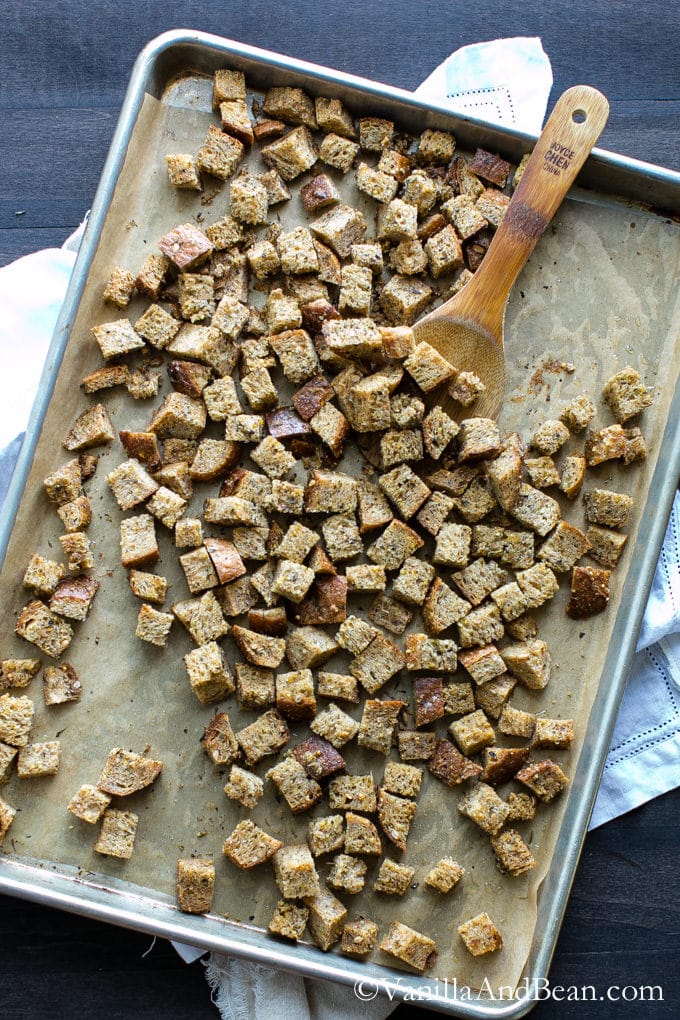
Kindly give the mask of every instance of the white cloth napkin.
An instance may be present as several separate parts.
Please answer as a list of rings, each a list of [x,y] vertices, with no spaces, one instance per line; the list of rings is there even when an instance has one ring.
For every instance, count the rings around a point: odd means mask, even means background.
[[[680,505],[677,496],[647,609],[634,665],[620,712],[591,826],[599,825],[680,784],[680,522]],[[0,358],[4,370],[0,377],[0,449],[0,494],[0,504],[4,499],[35,389],[80,240],[82,228],[62,248],[38,252],[0,269]],[[469,116],[536,134],[542,126],[552,81],[551,65],[537,37],[499,40],[463,47],[441,64],[416,92],[420,96]],[[208,959],[206,972],[216,1006],[225,1020],[267,1020],[276,1015],[304,1020],[338,1020],[358,1012],[369,1020],[381,1020],[394,1010],[394,1003],[381,996],[369,1003],[356,997],[351,988],[309,979],[214,953]],[[177,943],[176,949],[188,962],[204,954],[203,950]]]

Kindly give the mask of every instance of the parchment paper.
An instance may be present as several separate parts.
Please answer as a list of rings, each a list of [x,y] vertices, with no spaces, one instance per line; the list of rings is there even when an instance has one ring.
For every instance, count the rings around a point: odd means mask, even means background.
[[[85,485],[95,511],[91,529],[100,589],[86,625],[80,625],[65,658],[75,666],[85,685],[81,703],[44,709],[38,678],[26,692],[36,703],[33,740],[61,739],[62,764],[56,777],[29,781],[11,780],[1,794],[20,810],[2,852],[22,858],[79,867],[105,884],[109,875],[124,878],[163,898],[173,898],[176,859],[194,853],[214,853],[218,873],[213,915],[266,927],[278,897],[269,865],[240,873],[220,853],[225,836],[246,816],[287,842],[304,842],[309,815],[294,817],[270,790],[251,813],[223,795],[227,769],[214,769],[198,742],[215,709],[200,705],[189,688],[182,657],[193,644],[177,621],[167,648],[157,649],[134,638],[138,608],[119,560],[119,512],[105,481],[106,474],[126,457],[118,443],[102,449],[97,474]],[[623,469],[607,464],[589,473],[587,488],[603,485],[632,494],[635,500],[627,549],[613,577],[610,610],[588,622],[569,621],[564,614],[568,582],[546,610],[536,613],[554,660],[553,678],[545,692],[531,692],[518,685],[510,701],[514,706],[576,721],[576,745],[571,752],[547,752],[572,776],[601,674],[677,374],[679,228],[674,223],[616,201],[580,196],[566,201],[523,273],[510,302],[505,325],[510,387],[501,425],[528,435],[580,391],[597,399],[604,380],[630,362],[656,390],[656,404],[641,418],[650,451],[646,463]],[[170,152],[196,151],[213,116],[206,112],[206,84],[190,82],[169,91],[164,103],[147,96],[137,123],[60,372],[0,581],[1,657],[33,655],[33,648],[14,637],[15,617],[30,596],[20,585],[26,563],[34,552],[60,559],[60,521],[42,492],[42,478],[69,457],[58,445],[84,404],[79,380],[102,363],[89,327],[125,314],[134,322],[147,303],[137,297],[124,314],[101,302],[103,287],[114,264],[136,271],[165,231],[195,217],[202,225],[217,221],[227,209],[228,187],[219,188],[210,204],[168,186],[163,156]],[[520,827],[539,864],[519,880],[503,876],[496,870],[486,836],[456,810],[461,791],[449,790],[426,774],[406,853],[402,855],[383,840],[387,855],[415,867],[417,885],[402,900],[369,892],[378,866],[368,858],[367,891],[357,896],[341,895],[351,917],[368,913],[384,931],[397,918],[436,939],[440,955],[431,975],[473,985],[516,986],[525,964],[536,921],[537,892],[549,865],[569,791],[549,807],[541,806],[534,822]],[[141,816],[133,858],[127,863],[94,854],[95,830],[65,812],[69,799],[82,783],[96,781],[111,746],[149,751],[166,765],[154,787],[124,802]],[[484,910],[489,912],[506,939],[503,951],[474,961],[455,933],[458,924]],[[117,429],[143,429],[159,399],[135,402],[118,390],[102,394]],[[157,525],[162,561],[154,568],[173,584],[165,606],[189,596],[169,531]],[[424,885],[425,872],[445,854],[463,864],[467,874],[454,893],[444,897]],[[371,771],[380,782],[384,756],[345,747],[349,772]],[[284,224],[305,221],[298,197],[275,209]],[[237,729],[254,719],[229,698],[222,704]],[[216,494],[219,485],[198,485],[187,514],[200,513],[204,496]],[[402,694],[410,704],[410,679],[406,673],[379,695]],[[561,499],[567,519],[584,526],[581,499],[572,506]],[[339,656],[325,668],[346,671],[348,656]],[[293,726],[292,747],[308,730],[300,724]],[[372,958],[390,968],[394,962],[376,949]],[[554,362],[573,362],[575,373],[556,370]],[[322,879],[329,869],[329,857],[316,861]],[[235,649],[229,637],[222,643],[232,663]],[[359,472],[364,464],[357,456],[346,469]],[[599,401],[599,423],[612,421]],[[311,814],[330,814],[325,799]],[[266,759],[255,771],[262,776],[274,760]],[[342,705],[359,719],[361,707]],[[353,611],[372,600],[351,600]],[[436,725],[441,737],[450,717]],[[583,446],[574,438],[566,453]],[[170,389],[165,373],[162,394]]]

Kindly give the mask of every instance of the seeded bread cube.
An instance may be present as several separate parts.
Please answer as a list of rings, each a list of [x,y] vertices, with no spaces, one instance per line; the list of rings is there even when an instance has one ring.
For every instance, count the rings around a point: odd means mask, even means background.
[[[202,400],[198,400],[176,391],[167,395],[158,409],[154,414],[148,427],[148,431],[154,433],[161,438],[173,437],[184,439],[197,439],[205,428],[207,417],[206,407]]]
[[[548,564],[555,572],[568,572],[583,555],[590,550],[590,543],[585,534],[577,528],[564,521],[560,521],[555,529],[538,550],[538,558]]]
[[[302,317],[299,305],[295,298],[284,294],[282,290],[275,288],[270,291],[265,306],[265,319],[268,332],[273,335],[281,334],[289,330],[296,330],[301,326]]]
[[[360,746],[388,755],[390,751],[401,711],[404,707],[404,702],[396,700],[388,701],[383,701],[376,699],[367,699],[364,704],[361,722],[357,737],[357,742]]]
[[[429,392],[436,388],[454,375],[455,371],[452,365],[424,340],[416,345],[414,350],[404,361],[404,367],[408,372],[423,392]]]
[[[364,854],[379,857],[382,852],[382,845],[378,831],[373,822],[361,815],[351,812],[346,813],[345,852],[352,854]]]
[[[595,416],[596,412],[595,404],[584,394],[580,394],[571,400],[562,411],[560,415],[560,419],[569,429],[573,433],[577,433],[583,431],[591,422]]]
[[[193,650],[185,655],[184,659],[192,689],[201,703],[207,705],[221,700],[234,691],[234,681],[221,649],[217,642],[210,642]]]
[[[304,897],[313,897],[317,895],[320,889],[318,876],[311,853],[306,844],[295,844],[287,846],[280,846],[273,855],[274,872],[276,883],[283,897],[287,899],[300,899]]]
[[[403,896],[407,892],[415,873],[415,869],[409,866],[401,864],[386,858],[382,861],[380,869],[373,885],[373,891],[393,895]]]
[[[476,707],[483,710],[486,715],[497,720],[513,691],[517,681],[511,674],[505,673],[495,679],[488,682],[475,689],[475,701]]]
[[[321,887],[315,895],[305,897],[304,902],[309,910],[308,928],[315,942],[323,951],[327,950],[340,939],[347,915],[347,910],[327,888]]]
[[[477,207],[472,197],[465,194],[459,194],[442,204],[442,211],[454,226],[456,233],[462,242],[468,240],[475,234],[488,225],[488,222]]]
[[[113,808],[109,808],[103,813],[100,833],[94,845],[94,851],[102,855],[109,856],[124,860],[130,859],[133,851],[138,821],[138,814]]]
[[[547,645],[543,640],[537,638],[508,645],[500,649],[500,653],[509,671],[522,683],[530,689],[539,690],[545,687],[549,680],[551,672],[551,658]]]
[[[618,422],[622,423],[635,416],[651,405],[653,401],[653,391],[646,388],[638,372],[630,366],[627,366],[610,378],[605,384],[602,391],[602,396],[605,402],[611,409]]]
[[[316,714],[316,705],[313,675],[310,669],[301,669],[290,672],[278,674],[275,683],[275,698],[277,708],[284,716],[293,720],[313,719]]]
[[[329,807],[334,810],[355,811],[370,813],[375,811],[377,807],[376,790],[372,774],[365,775],[346,775],[334,777],[330,782],[328,789]]]
[[[403,464],[380,476],[379,483],[381,489],[405,520],[410,518],[420,509],[431,493],[430,489],[425,484],[408,465]],[[387,530],[393,529],[397,522],[392,522]],[[409,554],[415,550],[410,550]]]
[[[90,824],[95,824],[99,821],[111,802],[111,796],[99,790],[94,785],[84,784],[71,799],[67,807],[68,811],[77,818]]]
[[[459,432],[459,425],[444,412],[440,406],[436,405],[424,419],[422,429],[423,440],[426,451],[431,458],[436,460],[440,458],[444,451]]]
[[[606,608],[610,595],[610,582],[611,570],[601,568],[573,566],[570,593],[566,611],[568,616],[574,619],[582,619],[601,612]]]
[[[586,538],[590,544],[589,555],[605,568],[614,569],[618,562],[621,555],[628,536],[604,527],[590,524],[586,533]]]
[[[244,663],[236,663],[235,669],[236,673],[236,686],[239,705],[244,710],[265,708],[274,703],[275,697],[275,681],[273,671],[263,669]]]
[[[444,685],[442,689],[442,694],[444,706],[444,714],[449,715],[465,715],[474,711],[475,707],[475,703],[473,689],[471,684],[467,682],[455,682]]]
[[[350,664],[350,672],[361,684],[364,689],[370,694],[374,694],[379,690],[397,673],[402,669],[405,663],[404,655],[395,643],[378,633],[364,650],[354,657]]]
[[[82,621],[87,618],[93,600],[99,588],[99,582],[89,575],[80,575],[75,577],[69,577],[59,582],[50,599],[50,610],[62,616],[75,620]]]
[[[480,956],[501,949],[503,945],[503,939],[488,914],[482,913],[460,925],[457,930],[466,947],[473,956]]]
[[[266,778],[272,781],[294,815],[299,814],[308,810],[321,799],[323,793],[322,789],[316,781],[308,776],[304,768],[296,758],[291,756],[283,758],[266,773]]]
[[[470,674],[476,684],[480,686],[505,673],[507,668],[494,644],[459,654],[459,661]]]
[[[348,138],[355,138],[356,134],[351,116],[339,99],[333,98],[315,97],[315,110],[318,127],[325,132],[334,132]]]
[[[177,898],[179,909],[184,912],[192,914],[200,914],[209,912],[212,905],[215,883],[215,868],[212,858],[202,857],[200,858],[182,858],[177,861]]]
[[[342,849],[344,845],[344,818],[340,815],[331,815],[316,818],[309,821],[307,839],[311,851],[314,857]]]
[[[144,339],[137,333],[128,319],[123,318],[115,321],[105,323],[92,327],[91,332],[98,345],[102,355],[106,360],[127,354],[133,351],[142,349],[145,345]]]
[[[378,815],[381,828],[387,837],[398,849],[405,851],[410,828],[417,809],[416,803],[412,800],[405,799],[388,792],[383,788],[379,788],[377,793]]]
[[[451,723],[449,731],[463,754],[470,756],[476,754],[482,749],[491,745],[495,742],[495,733],[486,716],[482,710],[478,710]]]
[[[374,600],[368,610],[367,614],[371,622],[395,634],[402,634],[413,617],[413,613],[402,604],[386,594],[380,593]],[[365,568],[374,570],[379,568]]]
[[[317,678],[317,692],[318,696],[357,703],[359,699],[358,684],[357,679],[350,675],[340,674],[323,671],[319,671]],[[320,717],[317,717],[317,724]]]
[[[82,494],[82,476],[79,458],[74,458],[45,478],[43,484],[48,499],[60,505],[76,498]]]
[[[251,453],[252,460],[271,478],[283,478],[291,472],[296,463],[295,457],[287,451],[283,445],[270,434],[264,438]]]
[[[39,594],[50,595],[64,576],[65,570],[64,565],[48,559],[38,554],[34,554],[27,567],[23,579],[23,586],[32,589]]]
[[[223,853],[229,860],[243,870],[247,870],[271,859],[283,846],[281,841],[269,835],[248,818],[241,821],[227,838],[223,847]]]
[[[28,744],[20,748],[17,757],[17,775],[20,779],[35,778],[55,775],[59,769],[60,749],[60,740],[40,742]]]
[[[461,371],[455,378],[448,391],[450,396],[464,407],[470,406],[487,388],[478,376],[471,372]],[[449,292],[452,297],[467,281],[464,274],[470,271],[464,270],[458,277],[454,286]]]
[[[531,794],[511,792],[507,798],[507,802],[510,808],[510,812],[507,818],[507,822],[513,822],[530,821],[535,818],[537,804],[536,799]]]
[[[426,596],[435,574],[435,568],[430,564],[413,557],[408,557],[404,562],[399,573],[393,583],[393,592],[401,601],[414,605],[422,605],[425,601]]]
[[[69,623],[61,619],[56,615],[40,600],[33,600],[21,610],[14,629],[18,636],[33,644],[46,654],[53,658],[58,658],[69,646],[73,636],[73,630]]]
[[[400,758],[404,761],[426,760],[432,757],[435,751],[436,737],[434,733],[402,730],[397,733],[397,739]]]
[[[507,447],[501,451],[497,457],[485,463],[485,470],[494,495],[501,507],[507,511],[512,510],[520,493],[522,470],[522,456],[514,447]]]
[[[329,885],[334,889],[352,894],[360,893],[363,889],[367,867],[364,861],[346,854],[338,854],[333,860],[331,869],[327,879]]]
[[[601,489],[594,489],[585,493],[584,498],[586,513],[586,518],[589,523],[603,525],[612,528],[622,528],[627,526],[633,503],[632,498],[628,495]]]
[[[331,560],[335,563],[353,558],[363,551],[363,544],[355,518],[348,515],[338,514],[329,517],[322,523],[321,528],[326,549]]]
[[[496,604],[484,603],[467,614],[457,625],[461,647],[467,648],[492,644],[500,640],[504,634],[504,627],[501,620],[500,611]]]
[[[574,739],[574,724],[573,720],[552,719],[540,716],[537,717],[532,744],[533,747],[564,749],[570,749]]]
[[[348,566],[346,569],[346,574],[349,592],[361,592],[365,591],[372,592],[378,591],[379,592],[384,591],[386,586],[386,577],[384,567],[377,565],[362,564],[355,566]]]
[[[356,184],[357,190],[371,197],[380,203],[387,204],[395,198],[399,185],[396,179],[378,168],[370,166],[363,162],[358,165],[356,176]]]
[[[525,570],[517,572],[516,576],[518,584],[526,600],[528,609],[536,608],[548,601],[557,592],[559,587],[557,579],[552,569],[545,562],[540,562]]]
[[[367,151],[380,153],[391,146],[394,134],[395,126],[393,122],[384,118],[370,117],[359,118],[358,125],[359,129],[359,137],[361,148]]]
[[[231,100],[246,99],[246,85],[244,72],[228,69],[219,69],[215,71],[213,82],[213,90],[212,105],[215,110],[219,108],[220,103]]]
[[[422,973],[436,962],[437,954],[436,944],[432,939],[400,922],[393,921],[386,936],[382,940],[379,946],[380,950],[391,955]]]
[[[364,956],[373,950],[379,931],[377,924],[367,918],[361,917],[344,925],[342,936],[341,951],[351,956]]]
[[[334,639],[319,627],[311,626],[301,626],[294,630],[285,641],[285,653],[291,666],[295,669],[301,669],[314,668],[323,664],[336,653],[339,647]]]
[[[499,732],[508,735],[526,738],[529,739],[533,737],[536,724],[537,717],[532,713],[517,709],[507,705],[503,709],[498,724]]]
[[[248,765],[255,765],[265,757],[272,754],[276,754],[289,740],[289,730],[283,717],[276,709],[270,709],[261,716],[253,723],[237,732],[236,737]]]
[[[428,634],[437,635],[462,619],[471,609],[470,603],[458,596],[440,577],[436,577],[423,604],[423,621]]]
[[[568,784],[569,780],[560,767],[548,758],[528,764],[516,773],[515,778],[530,789],[543,803],[550,803]]]
[[[361,533],[381,527],[389,523],[394,518],[385,497],[378,486],[360,480],[357,490],[357,510],[359,521],[359,529]]]
[[[208,591],[200,597],[175,603],[172,607],[172,612],[184,625],[197,645],[201,645],[218,640],[229,631],[229,625],[222,614],[220,607],[212,591]]]
[[[436,536],[436,540],[433,563],[456,567],[465,567],[468,562],[472,537],[472,529],[466,525],[450,523],[443,526]]]
[[[39,672],[41,668],[41,661],[35,657],[28,659],[5,659],[0,662],[0,691],[16,688],[25,688]]]
[[[438,536],[454,506],[454,499],[442,492],[434,491],[418,513],[416,519],[421,526],[433,537]]]
[[[495,856],[497,865],[502,872],[516,878],[534,867],[536,862],[526,844],[518,832],[512,829],[508,829],[491,838],[491,846]]]
[[[524,464],[531,484],[538,489],[543,489],[551,486],[560,484],[560,476],[554,461],[550,456],[542,456],[535,458],[526,458]]]
[[[294,179],[313,166],[319,156],[312,136],[307,127],[303,125],[289,132],[281,138],[274,141],[263,147],[261,151],[262,158],[266,164],[276,170],[286,182]]]
[[[232,176],[244,156],[245,148],[240,140],[222,131],[214,125],[210,125],[202,146],[199,148],[196,158],[196,165],[199,170],[225,181]]]
[[[392,324],[400,326],[411,326],[432,300],[433,292],[429,285],[417,277],[395,274],[382,289],[380,296],[380,305],[386,317]],[[420,377],[428,381],[432,376],[432,366],[425,365]],[[410,353],[409,358],[414,356]]]
[[[478,782],[463,797],[458,804],[458,810],[464,815],[469,818],[483,830],[493,836],[498,834],[505,823],[509,810],[508,806],[491,787],[484,783]]]
[[[205,730],[200,742],[213,763],[219,766],[228,765],[239,758],[239,747],[228,716],[226,712],[219,712],[213,718]]]
[[[543,492],[523,483],[520,487],[518,497],[509,511],[520,523],[544,537],[556,526],[561,517],[561,509],[558,502]]]
[[[406,640],[406,667],[409,671],[430,670],[448,672],[455,672],[457,665],[457,643],[451,639],[430,638],[424,634],[410,634]]]
[[[455,270],[463,265],[463,253],[460,241],[455,229],[451,225],[447,225],[426,240],[424,245],[424,249],[428,259],[431,275],[436,279]]]
[[[5,743],[18,748],[24,747],[28,744],[34,716],[34,702],[25,696],[15,697],[5,694],[0,696],[0,739]]]
[[[336,132],[332,132],[325,135],[321,143],[319,151],[319,158],[325,163],[337,169],[343,173],[347,173],[351,167],[359,150],[359,145],[355,142],[341,136]]]
[[[343,648],[352,654],[357,655],[364,651],[379,632],[376,628],[355,616],[349,616],[339,627],[336,637],[337,645]]]
[[[357,503],[357,479],[339,472],[312,470],[309,474],[308,482],[305,488],[305,511],[309,513],[344,514],[355,512]]]
[[[489,594],[507,581],[509,575],[493,560],[487,561],[479,557],[463,569],[453,574],[453,580],[467,601],[474,606],[479,606]]]
[[[425,875],[425,883],[431,887],[442,893],[448,893],[457,885],[465,873],[462,867],[450,857],[444,857]]]

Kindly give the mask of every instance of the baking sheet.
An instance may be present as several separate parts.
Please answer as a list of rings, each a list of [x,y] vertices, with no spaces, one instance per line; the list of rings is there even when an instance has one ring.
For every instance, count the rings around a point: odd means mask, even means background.
[[[213,709],[200,706],[189,689],[181,657],[192,646],[189,637],[177,623],[168,649],[161,652],[133,639],[137,609],[118,559],[118,511],[103,478],[124,456],[116,447],[104,452],[96,477],[87,486],[95,513],[90,533],[96,545],[96,574],[103,584],[87,624],[80,629],[67,655],[85,681],[82,703],[49,710],[40,708],[39,688],[28,689],[38,709],[33,739],[61,737],[64,762],[56,778],[22,783],[14,778],[2,795],[21,810],[11,830],[11,853],[122,879],[172,898],[176,858],[189,853],[213,852],[219,868],[215,912],[236,920],[265,926],[278,895],[267,868],[243,876],[220,856],[223,838],[246,812],[223,796],[224,775],[215,771],[197,743]],[[595,396],[607,376],[630,362],[640,369],[649,384],[658,384],[657,401],[643,418],[651,452],[645,465],[622,470],[605,465],[591,473],[591,482],[630,492],[636,499],[627,552],[614,577],[610,612],[588,623],[570,623],[563,617],[564,591],[541,617],[541,635],[548,640],[556,665],[554,678],[543,696],[517,689],[512,704],[577,719],[577,746],[570,755],[554,754],[572,776],[607,649],[677,375],[676,344],[680,314],[675,281],[680,253],[678,226],[652,214],[584,194],[565,203],[523,274],[509,306],[506,327],[511,394],[501,423],[528,436],[532,427],[583,388]],[[136,269],[162,233],[195,215],[214,223],[226,210],[227,186],[207,205],[167,187],[163,155],[171,151],[196,151],[211,117],[201,112],[205,85],[194,95],[193,86],[172,89],[163,102],[146,97],[68,346],[0,581],[2,634],[12,634],[15,615],[27,599],[19,582],[31,553],[58,551],[59,519],[45,507],[41,479],[63,459],[56,453],[54,436],[62,437],[83,404],[77,381],[101,362],[89,332],[91,324],[119,316],[101,304],[100,293],[114,263]],[[432,975],[475,985],[514,986],[520,978],[534,933],[537,891],[549,865],[568,796],[541,812],[526,834],[540,864],[527,877],[511,879],[498,875],[482,834],[455,810],[459,794],[433,782],[425,783],[404,861],[414,866],[421,885],[401,901],[367,894],[344,898],[352,916],[365,910],[385,928],[394,916],[437,938],[441,954]],[[165,761],[163,776],[153,788],[128,800],[141,817],[135,853],[127,864],[102,858],[90,850],[95,835],[65,812],[65,805],[81,783],[95,781],[109,747],[118,745],[151,752]],[[462,948],[455,931],[457,923],[486,908],[507,938],[504,951],[475,963]],[[469,875],[454,894],[442,898],[421,883],[427,869],[446,852],[465,865]],[[290,841],[304,839],[307,817],[296,820],[269,796],[251,813],[256,823]],[[144,427],[156,402],[136,402],[117,394],[106,398],[116,429]],[[158,570],[174,582],[168,602],[188,595],[167,534],[162,536]],[[349,771],[372,769],[378,781],[383,767],[382,756],[347,753]],[[3,641],[2,656],[32,654],[26,645],[14,639]],[[551,362],[566,359],[576,364],[575,374],[555,372]],[[296,199],[282,213],[282,223],[301,218]],[[128,310],[132,322],[146,304],[140,301]],[[208,491],[200,486],[193,505],[198,509]],[[582,524],[580,502],[567,516]],[[407,688],[399,684],[386,687],[380,695]]]

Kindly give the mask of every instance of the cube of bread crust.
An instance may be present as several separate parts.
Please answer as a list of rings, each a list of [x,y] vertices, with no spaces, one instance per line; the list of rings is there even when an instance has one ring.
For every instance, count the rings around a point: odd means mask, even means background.
[[[430,670],[438,672],[455,672],[457,665],[457,643],[452,639],[431,638],[423,634],[409,634],[406,640],[405,654],[406,660],[406,667],[409,671]]]
[[[536,798],[527,793],[519,793],[511,792],[507,798],[507,802],[510,808],[510,812],[507,818],[508,823],[513,822],[530,821],[534,819],[537,805]]]
[[[277,674],[275,684],[275,699],[278,710],[286,717],[295,720],[304,720],[313,719],[316,714],[316,702],[314,688],[314,681],[312,671],[308,669],[301,669],[290,672]]]
[[[42,602],[37,599],[29,603],[21,610],[15,626],[15,631],[18,636],[33,644],[46,654],[53,658],[58,658],[69,646],[73,637],[73,630],[70,624],[56,615]]]
[[[98,345],[103,358],[107,360],[130,353],[136,350],[141,350],[145,345],[144,339],[137,333],[128,319],[124,318],[112,322],[102,323],[91,328],[91,332]]]
[[[21,779],[28,779],[55,775],[59,769],[60,749],[60,740],[40,742],[28,744],[20,748],[17,757],[17,776]]]
[[[537,638],[504,646],[500,651],[501,656],[511,674],[531,690],[539,690],[546,686],[550,678],[551,670],[551,658],[547,644],[542,640]]]
[[[50,611],[74,620],[82,621],[87,618],[93,600],[99,588],[99,582],[89,575],[81,575],[74,577],[69,577],[59,582],[50,599]]]
[[[594,489],[584,493],[584,499],[586,518],[589,523],[604,525],[611,528],[622,528],[627,526],[633,503],[632,497],[624,494],[602,489]]]
[[[478,781],[460,800],[458,804],[458,810],[490,835],[495,835],[499,833],[506,821],[509,810],[508,806],[489,785]]]
[[[68,451],[81,451],[99,445],[111,442],[116,436],[107,409],[101,404],[95,404],[80,414],[71,427],[62,444]]]
[[[405,706],[405,702],[398,700],[392,700],[366,699],[357,738],[358,745],[388,756],[391,748],[401,712]]]
[[[403,363],[405,369],[423,392],[430,392],[451,378],[455,373],[453,366],[429,344],[425,341],[421,341],[416,346],[412,353],[406,357]]]
[[[518,832],[512,829],[508,829],[495,836],[491,837],[491,846],[495,856],[497,865],[502,872],[516,878],[528,871],[535,866],[536,862],[528,847]]]
[[[341,952],[351,956],[364,956],[372,951],[376,943],[379,929],[377,924],[368,918],[360,917],[344,925],[342,933]]]
[[[463,253],[460,240],[453,226],[447,225],[435,233],[425,241],[424,247],[429,263],[431,275],[436,279],[455,270],[463,265]]]
[[[317,160],[318,152],[312,136],[307,127],[303,125],[292,130],[282,137],[262,147],[261,152],[262,158],[266,164],[276,170],[285,181],[293,180],[305,171],[311,168]]]
[[[310,909],[294,902],[281,899],[277,904],[276,910],[268,924],[268,931],[273,934],[294,941],[301,939],[306,927]]]
[[[342,747],[352,739],[359,732],[360,724],[350,716],[335,705],[331,704],[316,716],[310,724],[311,731],[326,740],[338,749]]]
[[[560,767],[549,759],[544,759],[526,765],[516,773],[515,778],[530,789],[543,803],[550,803],[568,784],[569,780]]]
[[[316,895],[304,897],[304,902],[309,910],[308,929],[317,946],[325,952],[340,939],[347,914],[347,910],[326,887],[320,887]]]
[[[341,100],[334,98],[315,97],[315,110],[318,127],[325,132],[333,132],[350,139],[356,138],[356,133],[351,115],[344,106]]]
[[[311,852],[315,857],[342,849],[344,845],[344,819],[342,815],[331,815],[314,818],[309,822],[307,838]]]
[[[347,811],[345,818],[346,822],[345,843],[345,852],[352,854],[364,854],[378,857],[382,852],[382,846],[378,830],[372,821],[362,815]]]
[[[284,718],[276,709],[270,709],[253,722],[236,733],[236,737],[248,765],[255,765],[268,755],[275,754],[285,746],[289,738],[289,730]]]
[[[237,391],[236,385],[230,375],[226,375],[222,378],[217,379],[205,388],[202,395],[211,421],[224,421],[233,414],[241,414],[243,410]]]
[[[352,675],[333,673],[321,670],[317,674],[317,694],[322,697],[358,703],[359,697],[358,681]]]
[[[589,525],[586,534],[586,538],[590,544],[589,556],[596,560],[602,567],[614,569],[618,562],[621,555],[628,536],[622,533],[597,525]]]
[[[184,656],[184,660],[192,690],[200,702],[207,705],[222,700],[235,689],[234,680],[221,648],[216,642],[212,641],[195,648]]]
[[[533,737],[537,718],[535,714],[514,708],[509,705],[505,705],[502,711],[498,723],[498,730],[503,734],[525,738],[529,739]]]
[[[437,957],[437,949],[436,944],[432,939],[400,922],[393,921],[386,936],[382,939],[379,945],[380,950],[391,955],[410,966],[420,973],[433,966]]]
[[[319,880],[312,855],[306,844],[295,844],[279,847],[273,856],[274,873],[276,883],[283,897],[287,899],[299,899],[316,896],[320,890]]]
[[[293,755],[279,760],[266,774],[266,778],[271,780],[285,800],[292,813],[296,815],[307,811],[322,798],[323,794],[322,788],[315,780],[308,776],[302,764]]]
[[[472,685],[468,682],[452,682],[454,683],[445,684],[442,689],[442,695],[444,707],[444,714],[458,716],[469,714],[475,709],[475,699]]]
[[[362,117],[358,121],[360,146],[366,151],[380,153],[391,146],[395,129],[394,122],[383,118],[371,117]]]
[[[582,556],[590,550],[590,542],[584,533],[579,529],[564,521],[560,521],[554,530],[540,547],[537,554],[539,559],[548,564],[555,572],[568,572]]]
[[[407,464],[401,464],[379,477],[379,486],[404,519],[412,517],[422,506],[432,493],[427,486]],[[387,530],[393,527],[397,522],[392,522]]]
[[[219,69],[215,71],[213,82],[213,96],[212,101],[213,109],[217,110],[223,101],[238,100],[245,100],[247,92],[244,72],[230,69]]]
[[[177,861],[177,876],[176,885],[178,906],[181,911],[192,914],[200,914],[209,912],[212,905],[215,883],[215,866],[211,857],[202,857],[198,858],[182,858]]]
[[[469,564],[462,570],[455,572],[452,576],[454,582],[464,597],[472,606],[479,606],[489,594],[508,580],[508,574],[493,560],[488,561],[480,557]]]
[[[401,864],[386,858],[382,861],[380,869],[373,885],[373,891],[393,895],[403,896],[407,891],[415,874],[415,869],[409,866]]]
[[[359,144],[342,136],[336,132],[331,132],[324,136],[319,149],[319,157],[321,161],[333,167],[343,173],[348,173],[359,151]]]
[[[606,382],[602,390],[602,396],[605,402],[611,409],[618,422],[622,423],[635,416],[651,405],[653,401],[653,391],[645,386],[638,372],[630,366],[626,366],[623,370],[617,373]]]
[[[22,582],[25,587],[32,588],[37,594],[51,595],[64,575],[65,571],[64,565],[48,559],[38,554],[34,554],[27,566]]]
[[[381,828],[387,837],[398,849],[405,851],[410,828],[418,806],[414,801],[397,796],[380,787],[377,793],[377,800],[378,816]]]
[[[462,753],[468,756],[474,755],[484,748],[492,745],[495,741],[495,733],[486,716],[481,709],[452,722],[449,727],[449,732],[456,742]]]
[[[161,438],[173,437],[184,439],[195,439],[199,437],[205,428],[207,417],[206,407],[202,400],[197,400],[179,392],[173,392],[165,396],[161,405],[154,413],[148,427],[148,431],[154,433]]]
[[[560,414],[560,419],[568,428],[573,433],[577,433],[583,431],[591,422],[595,416],[596,412],[595,406],[586,394],[580,394],[571,400],[564,408]]]
[[[561,517],[561,509],[559,503],[545,493],[527,484],[522,483],[516,500],[509,511],[513,517],[526,527],[534,531],[542,537],[546,536],[557,524]]]
[[[472,677],[476,684],[480,686],[492,680],[496,677],[506,672],[507,668],[500,655],[495,645],[491,644],[474,650],[459,653],[459,661]]]
[[[397,645],[379,632],[363,651],[354,657],[350,664],[350,672],[360,683],[369,694],[374,694],[379,690],[397,673],[404,667],[405,663],[404,655]]]
[[[397,735],[397,741],[400,758],[404,761],[428,760],[434,754],[436,741],[435,733],[400,730]]]
[[[109,806],[111,802],[111,797],[90,784],[84,784],[71,799],[67,807],[68,811],[77,818],[90,824],[96,824]]]
[[[124,567],[139,567],[146,566],[156,561],[160,556],[155,533],[154,518],[149,514],[140,514],[121,521],[120,528],[121,562]]]
[[[63,662],[56,666],[46,666],[43,676],[43,698],[46,705],[62,705],[72,701],[79,701],[83,692],[83,683],[69,662]]]
[[[504,628],[498,606],[494,604],[485,603],[473,609],[457,623],[460,644],[462,648],[480,647],[500,641],[504,634]]]
[[[570,591],[566,611],[568,616],[574,619],[582,619],[603,612],[607,605],[610,595],[610,584],[611,570],[603,568],[573,566]]]
[[[43,482],[44,489],[49,500],[60,505],[76,498],[82,494],[82,476],[79,458],[74,458],[46,477]]]
[[[93,848],[99,854],[125,860],[130,859],[133,851],[138,821],[138,815],[132,812],[109,808],[103,814],[99,836]]]
[[[336,638],[337,644],[352,654],[357,655],[366,649],[372,640],[378,635],[379,631],[369,623],[353,615],[346,618],[337,631]]]
[[[248,870],[271,859],[283,846],[282,842],[269,834],[259,827],[250,819],[244,819],[238,823],[226,840],[223,846],[223,853],[229,860],[242,870]]]
[[[21,659],[15,658],[0,661],[0,691],[5,691],[12,688],[25,688],[39,672],[42,666],[40,659],[34,658]]]
[[[144,603],[139,610],[135,636],[142,640],[163,648],[167,642],[174,618],[171,614],[161,612],[155,609],[151,605]]]
[[[480,956],[503,948],[503,938],[487,913],[481,913],[458,926],[458,933],[469,952],[474,956]]]

